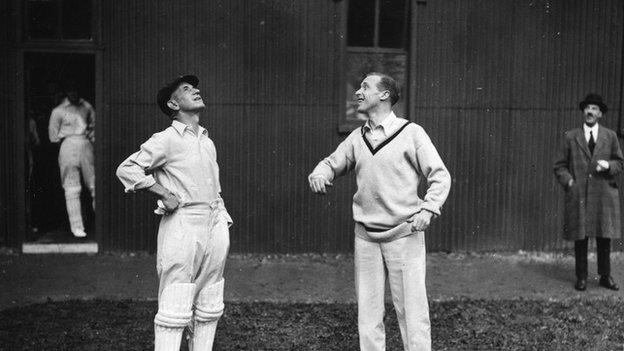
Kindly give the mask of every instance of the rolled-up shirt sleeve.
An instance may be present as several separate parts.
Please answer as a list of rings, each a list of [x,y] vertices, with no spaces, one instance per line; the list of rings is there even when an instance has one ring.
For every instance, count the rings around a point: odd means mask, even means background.
[[[96,118],[96,114],[94,108],[90,105],[89,104],[88,115],[88,128],[92,130],[95,129]]]
[[[87,121],[87,135],[88,139],[92,142],[95,142],[95,122],[96,116],[94,108],[89,104],[88,106]]]
[[[48,134],[50,142],[54,143],[58,143],[60,141],[59,132],[61,127],[62,117],[61,112],[56,109],[54,109],[51,114],[49,121]]]
[[[156,182],[154,178],[150,173],[154,170],[163,166],[167,163],[166,154],[166,143],[162,136],[163,135],[155,134],[147,141],[141,145],[140,150],[134,153],[121,163],[117,169],[116,174],[119,179],[124,186],[126,192],[132,192],[153,186]]]

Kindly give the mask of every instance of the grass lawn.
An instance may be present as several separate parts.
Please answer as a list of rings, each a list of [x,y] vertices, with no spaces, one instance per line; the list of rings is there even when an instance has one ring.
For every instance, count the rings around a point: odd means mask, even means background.
[[[433,350],[624,350],[624,305],[617,299],[596,300],[535,301],[523,300],[498,301],[484,300],[462,300],[431,303]],[[157,306],[155,301],[119,301],[92,300],[82,301],[53,302],[0,311],[0,350],[151,350],[153,346],[153,319]],[[218,326],[216,350],[357,350],[356,306],[351,304],[226,303],[226,311]],[[402,350],[396,317],[392,308],[389,304],[386,322],[387,350]]]

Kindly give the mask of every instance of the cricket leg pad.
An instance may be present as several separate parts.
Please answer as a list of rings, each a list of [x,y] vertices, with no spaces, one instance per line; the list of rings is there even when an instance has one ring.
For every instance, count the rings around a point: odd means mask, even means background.
[[[166,286],[163,290],[159,299],[159,308],[154,320],[155,326],[155,351],[164,351],[179,350],[182,336],[184,328],[191,323],[192,315],[192,307],[195,291],[195,284],[189,283],[176,283]]]
[[[84,232],[84,227],[82,215],[80,197],[81,191],[81,187],[66,187],[65,190],[66,207],[70,224],[71,232],[76,236],[84,236],[80,234]]]
[[[224,279],[214,284],[207,286],[200,291],[195,302],[195,310],[193,334],[189,344],[190,351],[199,351],[212,350],[214,340],[216,332],[218,320],[222,316],[224,308],[223,298],[224,284]]]

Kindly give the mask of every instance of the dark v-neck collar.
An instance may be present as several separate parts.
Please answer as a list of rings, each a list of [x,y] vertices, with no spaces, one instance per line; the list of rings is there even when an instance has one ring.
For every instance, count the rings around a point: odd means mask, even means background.
[[[401,132],[410,122],[408,121],[402,126],[392,135],[382,142],[375,148],[374,149],[365,134],[365,126],[361,126],[362,137],[366,145],[372,154],[374,155],[381,149],[399,135]]]

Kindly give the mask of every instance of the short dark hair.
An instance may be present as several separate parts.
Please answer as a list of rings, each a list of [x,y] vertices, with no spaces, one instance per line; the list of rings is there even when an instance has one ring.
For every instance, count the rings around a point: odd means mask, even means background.
[[[389,75],[377,72],[371,72],[366,75],[366,77],[371,76],[379,76],[380,80],[376,87],[381,91],[386,90],[390,93],[391,106],[395,104],[399,101],[400,97],[400,88],[398,84],[395,79],[390,76]]]

